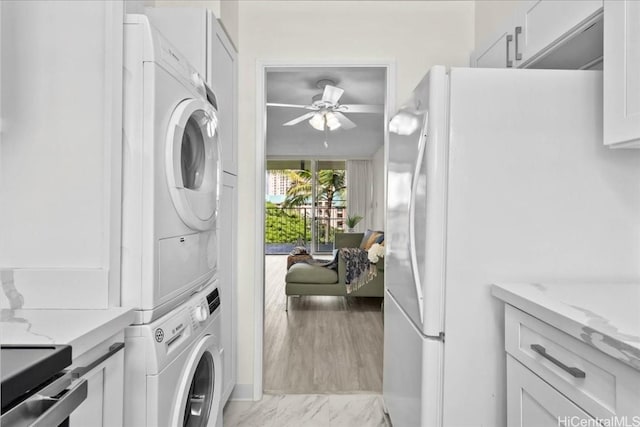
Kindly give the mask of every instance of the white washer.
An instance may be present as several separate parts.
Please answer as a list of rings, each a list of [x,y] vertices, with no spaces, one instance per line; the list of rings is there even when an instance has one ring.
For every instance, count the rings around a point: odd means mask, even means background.
[[[164,37],[151,26],[145,15],[126,15],[124,27],[124,114],[122,250],[122,305],[139,309],[136,323],[148,323],[174,308],[196,290],[213,277],[217,267],[217,242],[216,221],[221,190],[221,156],[217,128],[217,115],[215,98],[196,71]]]
[[[222,427],[222,401],[223,350],[220,346],[220,298],[214,282],[178,308],[150,324],[129,327],[125,331],[126,348],[125,357],[125,391],[124,395],[125,427],[176,427],[180,426],[209,427]]]

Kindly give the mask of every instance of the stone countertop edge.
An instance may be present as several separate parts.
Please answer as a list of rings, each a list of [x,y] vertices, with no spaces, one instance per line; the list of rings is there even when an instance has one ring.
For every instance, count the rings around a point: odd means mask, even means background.
[[[74,360],[96,346],[123,330],[135,321],[135,310],[123,308],[110,308],[106,309],[78,310],[74,309],[41,309],[11,310],[12,318],[6,322],[4,312],[3,319],[0,325],[0,343],[5,344],[31,345],[36,344],[52,344],[71,345]],[[59,333],[53,325],[61,319],[74,321],[73,326],[59,326]],[[15,319],[21,319],[17,323]]]
[[[587,323],[578,318],[578,313],[570,306],[539,293],[531,293],[532,289],[539,285],[519,283],[510,283],[508,284],[492,284],[491,289],[492,295],[510,305],[564,332],[584,343],[599,350],[633,368],[640,371],[640,336],[627,339]],[[593,313],[598,314],[596,309]],[[563,286],[555,284],[552,286]]]

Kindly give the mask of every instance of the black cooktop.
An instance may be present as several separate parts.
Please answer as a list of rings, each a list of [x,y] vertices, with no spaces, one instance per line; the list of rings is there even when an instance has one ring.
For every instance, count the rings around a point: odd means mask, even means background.
[[[0,345],[1,406],[3,412],[25,396],[31,395],[30,391],[36,390],[56,376],[65,368],[71,365],[72,357],[71,346],[65,345]]]

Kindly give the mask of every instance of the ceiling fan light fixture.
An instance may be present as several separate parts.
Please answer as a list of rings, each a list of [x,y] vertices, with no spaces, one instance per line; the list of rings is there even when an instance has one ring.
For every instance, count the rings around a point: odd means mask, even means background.
[[[329,112],[325,114],[326,123],[328,128],[332,131],[339,128],[341,124],[335,114],[331,112]]]
[[[309,124],[315,129],[320,131],[324,130],[325,121],[324,118],[323,114],[319,113],[315,113],[311,119],[309,120]]]

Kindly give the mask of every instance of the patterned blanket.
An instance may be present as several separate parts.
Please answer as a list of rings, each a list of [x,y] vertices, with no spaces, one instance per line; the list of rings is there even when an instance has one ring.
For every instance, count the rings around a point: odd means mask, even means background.
[[[348,294],[356,291],[371,280],[378,275],[374,265],[370,264],[368,257],[367,251],[360,248],[341,248],[339,251],[340,256],[344,259],[346,268],[346,276],[345,280],[346,284],[346,290]]]

